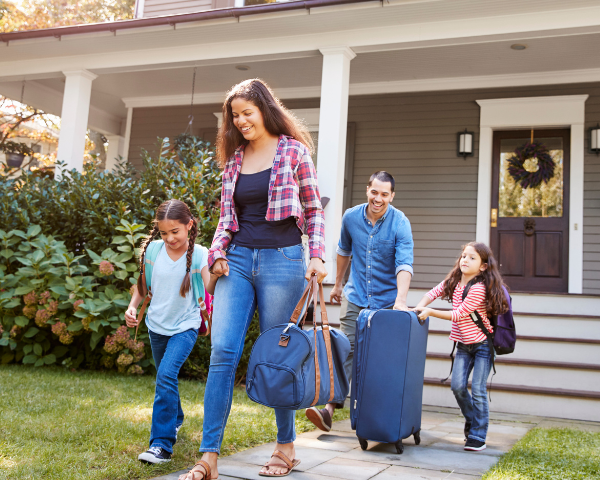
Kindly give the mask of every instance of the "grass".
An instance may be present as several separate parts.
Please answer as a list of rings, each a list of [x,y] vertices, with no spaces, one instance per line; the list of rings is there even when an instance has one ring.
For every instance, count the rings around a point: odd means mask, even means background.
[[[600,479],[600,433],[592,433],[579,430],[556,428],[549,429],[543,428],[537,428],[532,430],[516,444],[509,452],[502,456],[499,462],[484,475],[483,480],[567,480]]]
[[[204,384],[194,381],[180,381],[180,393],[186,418],[170,464],[154,466],[144,465],[137,461],[137,455],[148,448],[154,390],[154,378],[150,376],[127,377],[111,373],[95,372],[73,372],[58,368],[36,368],[20,366],[2,366],[0,370],[0,479],[33,479],[56,480],[89,479],[105,480],[124,479],[146,479],[190,467],[199,457],[198,451],[202,436]],[[236,388],[231,413],[225,433],[222,449],[223,456],[275,440],[276,430],[273,410],[250,402],[242,388]],[[298,434],[315,428],[299,411],[296,418],[296,427]],[[335,421],[349,416],[348,410],[336,411]]]

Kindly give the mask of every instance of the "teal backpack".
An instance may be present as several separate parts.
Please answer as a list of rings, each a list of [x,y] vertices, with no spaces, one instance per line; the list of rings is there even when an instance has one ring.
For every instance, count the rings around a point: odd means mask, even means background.
[[[206,294],[203,280],[201,274],[201,270],[202,250],[206,248],[196,244],[192,257],[191,271],[190,271],[193,293],[201,312],[202,322],[198,335],[205,336],[210,335],[212,319],[207,310],[205,299]],[[153,267],[157,257],[164,244],[164,240],[157,240],[151,242],[147,247],[144,258],[144,274],[148,293],[145,298],[138,316],[138,327],[142,320],[146,309],[152,297],[151,283]]]

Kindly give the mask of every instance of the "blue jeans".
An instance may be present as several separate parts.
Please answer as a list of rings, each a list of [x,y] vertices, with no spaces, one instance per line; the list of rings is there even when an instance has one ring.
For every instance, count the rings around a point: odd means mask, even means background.
[[[157,371],[155,397],[153,407],[152,422],[150,442],[151,447],[160,446],[171,454],[176,440],[176,428],[182,424],[184,417],[181,405],[178,387],[178,375],[181,367],[191,352],[196,342],[198,331],[194,328],[169,337],[149,331],[153,357]]]
[[[451,387],[465,420],[471,424],[469,438],[485,442],[489,423],[489,409],[487,395],[487,379],[491,370],[492,360],[489,346],[487,340],[481,343],[467,345],[458,342],[451,382]],[[473,372],[471,391],[472,395],[468,392],[468,377]]]
[[[200,452],[220,452],[224,430],[231,408],[235,374],[244,346],[245,337],[257,306],[261,332],[274,326],[288,322],[306,284],[304,276],[306,270],[302,245],[273,249],[253,249],[232,245],[227,254],[230,275],[220,277],[215,289],[211,339],[211,359],[204,399],[203,437]],[[295,410],[274,409],[278,431],[277,438],[278,443],[289,443],[295,441]]]

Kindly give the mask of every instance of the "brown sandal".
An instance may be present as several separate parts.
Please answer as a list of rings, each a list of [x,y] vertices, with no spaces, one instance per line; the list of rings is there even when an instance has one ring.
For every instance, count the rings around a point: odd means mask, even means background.
[[[188,480],[212,480],[211,475],[211,469],[208,463],[200,459],[189,472],[179,477],[179,480],[186,480],[191,473],[191,478]],[[197,466],[204,468],[204,472],[194,471]]]
[[[283,477],[289,475],[295,467],[302,462],[298,459],[290,460],[287,456],[278,450],[275,450],[273,453],[271,458],[276,457],[283,461],[285,463],[270,464],[266,463],[263,467],[282,467],[287,468],[287,473],[277,474],[263,473],[259,472],[259,476],[274,477]]]

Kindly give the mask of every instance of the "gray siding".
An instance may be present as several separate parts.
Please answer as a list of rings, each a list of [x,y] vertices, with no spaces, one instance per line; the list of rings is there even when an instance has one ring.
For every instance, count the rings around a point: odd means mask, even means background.
[[[158,16],[180,14],[196,12],[212,9],[212,0],[180,0],[176,1],[162,0],[145,0],[144,9],[144,17],[154,17]]]
[[[412,282],[413,288],[430,288],[443,279],[459,254],[461,245],[475,238],[477,195],[479,120],[480,109],[475,100],[480,99],[560,95],[590,94],[586,107],[586,130],[600,120],[600,84],[588,84],[461,91],[379,95],[351,97],[349,104],[349,122],[356,123],[351,205],[364,203],[366,185],[371,172],[384,168],[394,175],[397,181],[394,205],[406,213],[411,222],[415,241],[415,275]],[[584,209],[584,294],[600,294],[600,157],[587,153],[586,137]],[[190,107],[164,107],[156,108],[134,109],[130,154],[134,164],[140,166],[139,153],[141,147],[151,150],[157,136],[175,136],[185,130]],[[197,133],[202,129],[207,136],[207,129],[216,129],[216,119],[212,113],[221,110],[219,105],[194,107],[194,125]],[[456,157],[456,133],[466,128],[475,132],[474,157]],[[319,106],[319,100],[285,101],[288,108],[311,108]]]
[[[355,148],[352,205],[365,202],[365,189],[370,173],[383,168],[394,175],[397,182],[394,206],[404,211],[411,221],[415,243],[415,273],[411,286],[418,288],[429,288],[440,282],[452,266],[460,251],[461,245],[475,238],[477,194],[479,123],[480,109],[475,100],[482,99],[537,96],[590,94],[586,106],[586,130],[600,120],[600,84],[589,84],[511,88],[465,91],[414,93],[351,97],[349,104],[349,121],[356,123]],[[586,137],[584,209],[584,259],[583,286],[585,294],[600,294],[600,160],[598,156],[588,153]],[[474,157],[456,157],[456,133],[466,128],[475,132]]]

